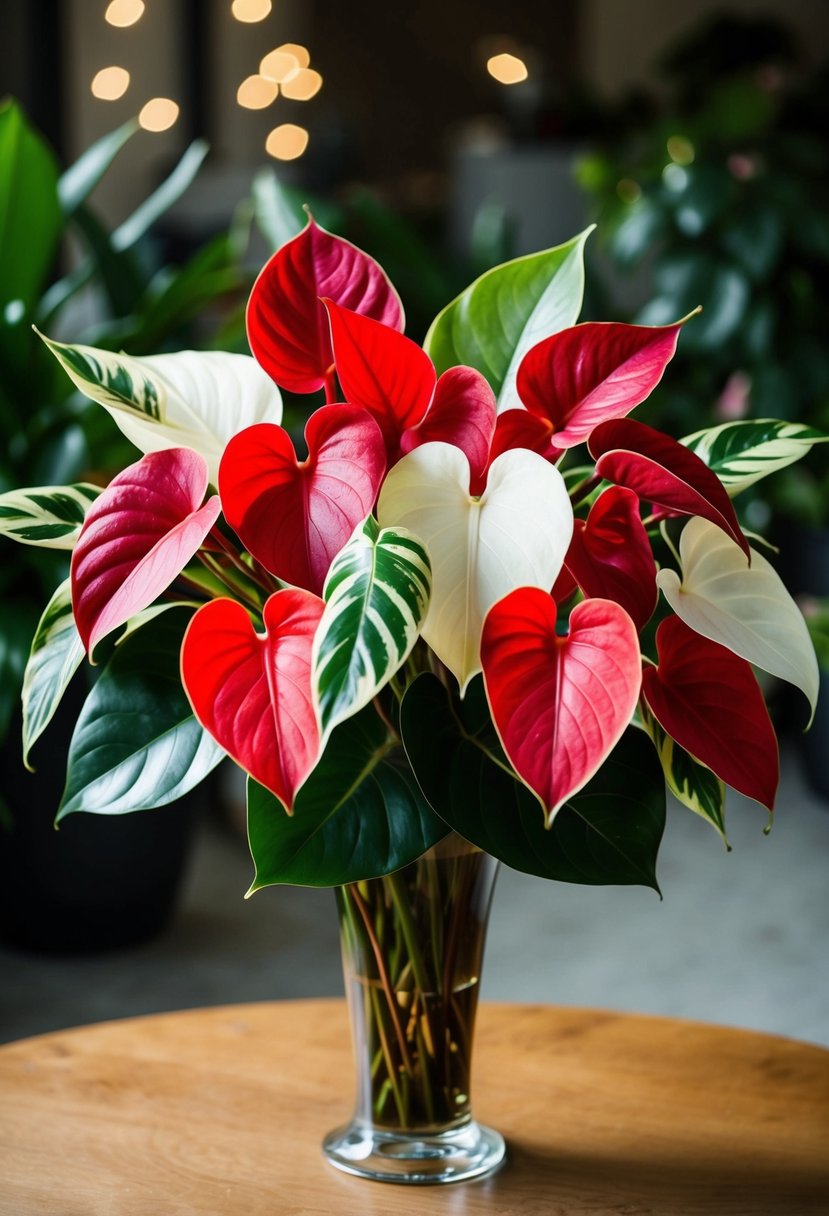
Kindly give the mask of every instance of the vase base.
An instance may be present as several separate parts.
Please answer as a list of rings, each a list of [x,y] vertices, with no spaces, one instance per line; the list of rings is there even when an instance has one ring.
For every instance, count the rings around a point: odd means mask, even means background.
[[[345,1172],[378,1181],[406,1184],[440,1184],[479,1178],[496,1170],[504,1160],[506,1151],[503,1137],[497,1132],[472,1121],[458,1128],[443,1132],[424,1134],[385,1131],[355,1121],[328,1133],[323,1142],[323,1153],[331,1164]]]

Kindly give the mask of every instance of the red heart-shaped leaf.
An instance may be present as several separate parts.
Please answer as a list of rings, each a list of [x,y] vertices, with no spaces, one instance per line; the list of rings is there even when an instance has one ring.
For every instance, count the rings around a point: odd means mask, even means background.
[[[176,578],[201,545],[220,513],[220,501],[215,495],[200,507],[208,484],[208,466],[203,456],[188,448],[172,448],[147,455],[117,475],[89,509],[72,557],[71,578],[73,611],[79,633],[89,655],[104,636],[150,605]]]
[[[772,810],[779,778],[779,762],[777,741],[763,696],[749,663],[718,643],[700,636],[677,617],[669,617],[659,625],[656,636],[659,667],[646,666],[643,675],[643,695],[656,719],[671,738],[733,788]]]
[[[749,545],[742,532],[731,501],[719,478],[695,453],[673,439],[640,422],[630,419],[619,419],[601,423],[590,435],[588,447],[596,463],[596,472],[603,478],[631,489],[642,499],[675,514],[703,517],[721,528],[750,556]]]
[[[622,606],[640,630],[652,616],[657,602],[656,566],[647,533],[640,516],[638,498],[634,491],[612,485],[595,500],[586,521],[577,520],[565,565],[586,596],[610,599]]]
[[[531,414],[551,422],[556,444],[562,450],[583,442],[594,428],[603,421],[622,417],[647,398],[662,377],[665,368],[675,352],[681,322],[672,326],[656,327],[590,322],[559,331],[531,348],[519,366],[516,384],[518,395]]]
[[[183,641],[181,659],[182,680],[198,721],[243,769],[280,799],[290,813],[296,793],[318,760],[320,740],[311,691],[311,646],[324,606],[321,599],[299,589],[283,589],[268,598],[263,611],[265,634],[257,634],[244,607],[228,598],[215,600],[201,607],[190,622]]]
[[[436,373],[431,360],[415,342],[388,326],[340,306],[327,298],[324,302],[330,318],[332,341],[337,374],[346,400],[367,410],[376,419],[382,430],[391,460],[397,456],[403,431],[420,423],[426,414],[435,391]]]
[[[382,434],[376,422],[366,411],[349,405],[324,406],[311,416],[304,432],[309,452],[307,460],[299,462],[289,435],[282,427],[267,423],[254,425],[234,436],[228,444],[219,469],[219,488],[225,517],[248,551],[270,572],[285,581],[320,595],[330,564],[357,526],[372,510],[385,470],[385,454]]]
[[[481,659],[488,702],[502,744],[517,773],[542,801],[549,824],[562,804],[589,781],[621,737],[636,707],[641,683],[640,654],[635,625],[619,605],[607,600],[591,599],[578,604],[571,613],[569,634],[564,638],[556,635],[556,604],[550,595],[536,588],[520,587],[492,606],[483,626]]]
[[[490,457],[490,447],[496,422],[496,402],[494,393],[482,374],[470,367],[458,366],[447,370],[438,379],[432,402],[424,419],[419,425],[404,431],[400,443],[401,454],[425,443],[437,441],[453,444],[466,454],[470,466],[470,491],[474,496],[483,492],[482,480]]]
[[[376,261],[350,243],[324,230],[310,218],[307,227],[272,256],[255,281],[247,307],[247,332],[251,350],[261,366],[280,386],[297,393],[311,393],[322,387],[333,365],[333,355],[327,314],[319,299],[324,296],[401,331],[404,323],[402,305],[388,277]]]
[[[490,464],[503,452],[522,447],[536,452],[552,463],[562,455],[562,450],[554,445],[552,424],[547,420],[530,413],[526,409],[514,408],[502,412],[497,418],[489,459]]]

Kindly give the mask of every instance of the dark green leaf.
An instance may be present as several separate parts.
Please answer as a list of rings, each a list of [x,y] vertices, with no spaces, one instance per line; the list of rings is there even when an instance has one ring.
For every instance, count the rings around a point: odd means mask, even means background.
[[[248,784],[248,836],[256,873],[250,892],[272,884],[334,886],[386,874],[413,861],[447,833],[447,827],[431,810],[418,788],[401,748],[388,743],[386,728],[371,706],[333,731],[320,763],[297,794],[292,817],[275,797],[252,779]]]
[[[193,611],[175,608],[157,618],[129,638],[116,650],[88,697],[75,728],[70,747],[67,782],[57,819],[79,810],[113,815],[169,804],[197,785],[221,760],[225,754],[196,721],[178,676],[181,639]]]
[[[630,728],[596,776],[561,808],[548,831],[544,826],[544,813],[537,799],[512,773],[492,737],[480,677],[473,682],[463,703],[454,705],[442,683],[429,673],[419,676],[408,689],[401,708],[401,729],[406,750],[420,785],[432,805],[455,831],[514,869],[552,879],[590,885],[627,884],[646,885],[658,891],[654,867],[665,821],[665,791],[661,768],[652,744],[643,732]]]
[[[11,100],[0,104],[0,315],[11,304],[20,300],[28,313],[39,295],[50,269],[62,226],[57,190],[57,166],[51,150],[26,120],[20,107]]]

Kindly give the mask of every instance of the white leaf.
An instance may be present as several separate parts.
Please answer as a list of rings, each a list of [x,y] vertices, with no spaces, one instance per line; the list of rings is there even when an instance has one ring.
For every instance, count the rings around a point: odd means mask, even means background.
[[[469,467],[465,455],[451,444],[433,442],[422,445],[404,457],[388,474],[377,505],[380,527],[405,526],[426,545],[432,564],[432,598],[421,636],[458,679],[462,691],[481,668],[479,650],[484,617],[492,605],[518,586],[535,586],[549,591],[560,571],[573,531],[573,512],[559,471],[537,454],[524,449],[507,450],[492,463],[485,492],[477,500],[469,495]]]
[[[128,439],[144,454],[179,446],[189,447],[207,459],[210,483],[217,485],[219,463],[229,438],[256,422],[282,422],[282,402],[279,390],[251,356],[218,352],[189,351],[141,358],[85,346],[71,346],[43,338],[78,389],[105,408]]]
[[[751,566],[739,546],[717,526],[696,516],[687,523],[680,537],[681,578],[671,569],[660,570],[656,580],[675,613],[693,630],[723,645],[757,667],[802,689],[814,714],[820,676],[814,650],[803,616],[775,570],[761,554],[751,549]]]

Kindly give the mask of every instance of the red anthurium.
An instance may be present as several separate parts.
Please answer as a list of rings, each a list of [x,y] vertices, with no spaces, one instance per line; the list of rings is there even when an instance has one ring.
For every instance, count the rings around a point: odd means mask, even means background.
[[[779,778],[778,744],[761,691],[749,663],[720,644],[700,636],[675,616],[662,621],[657,631],[658,668],[647,666],[643,674],[643,693],[649,707],[667,734],[730,786],[772,810]]]
[[[496,417],[495,396],[483,375],[468,366],[448,369],[438,380],[431,360],[416,343],[384,325],[345,309],[330,301],[325,301],[330,318],[337,373],[345,398],[370,412],[382,429],[390,466],[402,455],[426,442],[440,441],[454,444],[466,453],[474,479],[482,477],[490,455],[489,450]]]
[[[463,365],[447,369],[438,379],[431,404],[425,417],[419,425],[404,432],[400,441],[401,453],[405,453],[426,442],[439,441],[452,443],[464,452],[469,462],[471,475],[470,492],[474,496],[483,492],[486,468],[491,461],[490,446],[496,422],[496,401],[494,393],[485,378],[475,369]]]
[[[316,410],[304,430],[309,453],[307,460],[299,462],[289,435],[282,427],[267,423],[254,425],[234,436],[228,444],[219,469],[219,488],[225,517],[249,552],[270,572],[285,581],[320,595],[330,564],[357,526],[372,510],[385,470],[385,452],[381,431],[374,419],[364,410],[348,405],[337,405]]]
[[[571,612],[569,633],[565,638],[556,634],[556,604],[550,595],[536,588],[521,587],[507,595],[490,609],[484,624],[481,646],[481,659],[488,702],[502,745],[518,775],[536,794],[544,805],[548,826],[563,803],[588,782],[617,743],[633,714],[639,696],[641,677],[638,638],[633,622],[619,605],[608,600],[592,599],[581,602]]]
[[[568,448],[583,442],[597,425],[607,420],[623,417],[648,397],[661,378],[667,364],[674,355],[681,323],[664,327],[589,322],[563,330],[545,339],[529,350],[519,366],[516,384],[518,395],[530,413],[551,423],[557,448]]]
[[[208,483],[208,467],[204,457],[188,448],[173,448],[149,454],[117,475],[89,509],[72,557],[71,578],[73,611],[80,636],[90,656],[99,640],[150,605],[176,578],[201,545],[220,513],[220,501],[215,495],[201,506]]]
[[[576,520],[573,538],[565,560],[565,566],[586,596],[611,599],[623,607],[640,630],[650,618],[658,600],[657,571],[649,540],[639,513],[639,499],[632,490],[613,486],[601,494],[594,503],[586,521]]]
[[[631,489],[642,499],[674,514],[699,516],[719,526],[750,556],[749,546],[741,530],[731,500],[716,474],[693,452],[673,439],[640,422],[630,419],[619,419],[602,423],[590,435],[588,447],[595,461],[595,470],[602,478]]]
[[[563,449],[556,447],[553,441],[553,427],[550,421],[530,413],[525,409],[515,408],[504,411],[498,416],[490,452],[490,463],[504,451],[522,447],[536,452],[553,463],[562,455]]]
[[[198,721],[245,771],[276,795],[291,812],[294,796],[317,762],[320,742],[311,689],[311,645],[325,604],[319,598],[303,590],[287,589],[276,592],[266,602],[263,614],[265,634],[256,633],[249,615],[239,603],[228,599],[214,600],[200,608],[190,623],[184,638],[181,656],[182,680]]]
[[[247,332],[251,349],[258,362],[280,386],[298,393],[311,393],[322,387],[331,369],[333,358],[328,320],[320,299],[324,296],[401,331],[404,323],[401,301],[384,271],[373,259],[348,242],[324,230],[311,219],[303,231],[276,252],[261,271],[253,287],[247,307]]]

